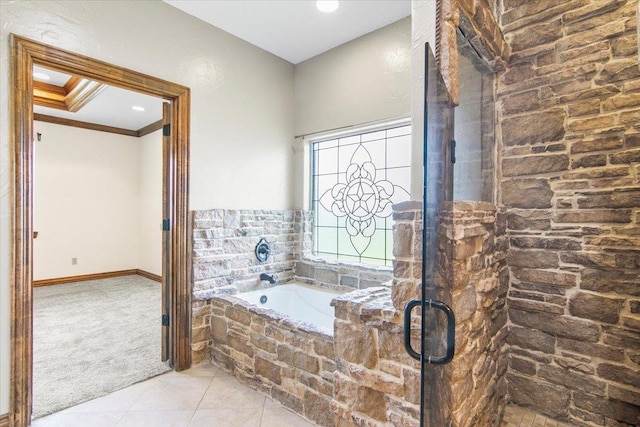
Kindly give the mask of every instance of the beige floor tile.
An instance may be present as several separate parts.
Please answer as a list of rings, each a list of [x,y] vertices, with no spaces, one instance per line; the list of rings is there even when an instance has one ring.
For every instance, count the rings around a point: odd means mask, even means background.
[[[264,395],[241,384],[233,377],[228,374],[222,372],[213,379],[198,408],[199,409],[234,409],[257,408],[263,408],[265,401]]]
[[[134,384],[124,389],[112,393],[106,396],[94,399],[64,410],[60,413],[95,412],[113,412],[128,411],[149,387],[152,383],[149,381],[145,381],[140,383]]]
[[[314,425],[298,415],[283,407],[275,408],[267,408],[265,404],[261,427],[281,427],[285,426],[292,427],[314,427]]]
[[[265,409],[280,408],[284,408],[284,406],[280,403],[268,397],[265,399],[265,403],[264,405]]]
[[[205,361],[198,364],[194,366],[187,370],[178,372],[172,371],[172,373],[178,376],[215,377],[218,373],[219,369],[210,362]]]
[[[131,409],[132,411],[175,410],[195,410],[198,406],[209,385],[215,377],[177,377],[173,375],[169,375],[156,379],[152,379],[149,387],[136,402]]]
[[[43,418],[42,420],[47,422],[43,425],[46,427],[115,427],[118,421],[124,416],[125,412],[99,412],[97,413],[57,413]]]
[[[131,411],[125,414],[116,426],[119,427],[187,427],[191,420],[195,410],[176,410],[174,411]]]
[[[262,407],[256,408],[230,409],[200,409],[196,411],[188,427],[261,427]],[[281,423],[280,427],[284,427],[286,425]]]
[[[32,422],[30,425],[30,427],[46,427],[48,420],[51,416],[47,416],[32,421]]]

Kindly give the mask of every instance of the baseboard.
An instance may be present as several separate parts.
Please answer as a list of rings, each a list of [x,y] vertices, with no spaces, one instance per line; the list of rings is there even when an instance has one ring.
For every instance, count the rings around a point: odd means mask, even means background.
[[[33,281],[33,286],[36,287],[54,285],[74,282],[94,280],[138,274],[140,270],[134,269],[129,270],[125,270],[92,274],[83,275],[66,277],[61,278],[47,279]]]
[[[2,414],[4,415],[0,415],[0,427],[9,427],[9,414]]]
[[[157,275],[143,270],[137,269],[136,274],[157,282],[162,283],[162,276]]]
[[[158,282],[162,283],[162,277],[146,271],[138,269],[132,269],[130,270],[125,270],[92,274],[50,279],[47,279],[33,281],[33,287],[37,287],[61,284],[84,281],[95,280],[116,277],[131,275],[139,275]],[[0,427],[2,427],[1,423]]]

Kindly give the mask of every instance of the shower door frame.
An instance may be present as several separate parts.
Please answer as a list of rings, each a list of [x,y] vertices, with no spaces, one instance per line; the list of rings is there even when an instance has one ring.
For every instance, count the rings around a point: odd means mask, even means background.
[[[169,241],[164,256],[168,257],[169,272],[162,279],[169,284],[169,299],[168,314],[170,318],[168,355],[170,364],[178,371],[189,368],[191,364],[191,285],[188,212],[190,89],[183,86],[15,35],[10,34],[11,85],[10,106],[11,205],[11,281],[10,285],[11,307],[11,348],[9,426],[24,427],[30,425],[32,408],[33,354],[33,217],[33,81],[32,70],[34,64],[70,74],[82,76],[101,83],[165,99],[170,102],[171,129],[166,163],[162,165],[171,178],[162,185],[169,186],[168,199],[164,201],[170,214]],[[160,314],[157,326],[161,326]]]

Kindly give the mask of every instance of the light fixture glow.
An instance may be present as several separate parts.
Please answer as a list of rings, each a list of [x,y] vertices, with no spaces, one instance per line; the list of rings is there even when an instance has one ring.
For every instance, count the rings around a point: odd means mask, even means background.
[[[329,13],[333,12],[337,10],[339,6],[339,1],[337,0],[317,0],[316,5],[317,9],[325,13]]]
[[[40,72],[34,72],[33,75],[34,78],[42,80],[50,80],[50,76],[47,74]]]
[[[134,105],[133,107],[132,105],[132,109],[136,111],[143,112],[141,111],[145,111],[145,108],[141,106]]]

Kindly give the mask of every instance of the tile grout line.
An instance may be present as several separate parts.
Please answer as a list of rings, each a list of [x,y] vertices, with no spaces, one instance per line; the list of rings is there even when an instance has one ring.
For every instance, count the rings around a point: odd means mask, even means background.
[[[263,400],[261,416],[260,421],[260,427],[262,427],[263,422],[264,420],[264,416],[266,404],[266,396],[264,396],[264,400]]]
[[[219,372],[219,371],[216,367],[215,373],[211,378],[208,386],[207,387],[204,391],[197,405],[196,406],[187,426],[187,427],[190,426],[193,420],[198,409],[203,401],[204,398],[212,385],[214,380]]]

